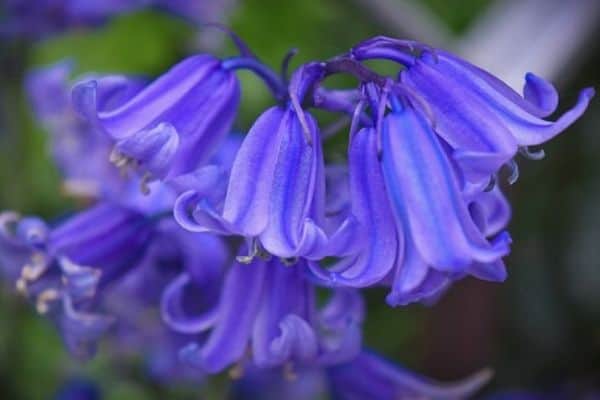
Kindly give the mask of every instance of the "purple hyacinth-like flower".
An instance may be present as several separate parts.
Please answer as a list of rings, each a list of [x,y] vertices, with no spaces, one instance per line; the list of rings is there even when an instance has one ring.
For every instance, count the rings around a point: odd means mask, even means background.
[[[57,324],[70,351],[77,356],[85,357],[93,351],[93,343],[106,331],[113,321],[112,317],[95,313],[92,309],[97,294],[141,262],[153,230],[153,221],[139,213],[108,204],[101,204],[78,214],[51,230],[41,220],[29,217],[21,219],[4,214],[1,241],[3,269],[11,268],[17,289],[34,302],[39,313],[48,315]]]
[[[244,365],[248,359],[247,351],[251,349],[251,362],[258,367],[291,367],[297,365],[329,365],[351,359],[359,352],[361,340],[360,325],[363,318],[363,304],[357,293],[342,289],[335,291],[327,304],[321,309],[316,308],[314,287],[305,277],[306,264],[303,260],[292,266],[286,266],[276,258],[266,261],[256,259],[248,265],[235,262],[227,274],[221,293],[216,317],[209,335],[203,343],[193,343],[181,350],[183,359],[204,370],[213,373],[235,365]]]
[[[439,383],[413,373],[378,356],[364,350],[359,356],[349,363],[329,368],[327,372],[333,394],[336,399],[345,400],[374,399],[388,400],[421,398],[428,399],[442,399],[446,400],[471,398],[490,378],[492,373],[488,370],[484,370],[469,377],[460,382],[448,383]]]
[[[303,98],[310,85],[322,73],[318,66],[309,65],[302,68],[294,74],[289,88],[293,100],[285,106],[275,106],[263,113],[254,124],[245,138],[232,166],[227,193],[220,207],[215,207],[192,192],[184,193],[178,200],[175,210],[175,216],[184,228],[194,231],[211,231],[226,234],[235,234],[258,240],[258,244],[251,246],[251,256],[255,254],[254,248],[261,248],[278,257],[285,258],[301,257],[320,258],[325,250],[327,239],[324,229],[325,185],[324,163],[318,126],[314,118],[299,107],[299,99]]]
[[[541,157],[542,153],[530,153],[528,146],[540,145],[562,132],[582,115],[594,94],[593,88],[587,88],[581,91],[576,105],[554,122],[543,119],[555,111],[558,101],[558,95],[552,84],[531,73],[525,76],[526,81],[522,96],[491,74],[446,51],[430,48],[422,44],[383,37],[379,37],[363,42],[352,51],[357,59],[381,58],[393,60],[407,67],[400,73],[399,82],[417,93],[435,122],[436,132],[453,150],[452,156],[460,163],[467,181],[474,183],[485,181],[513,158],[519,149],[531,157]],[[421,50],[418,57],[411,53],[416,49]]]
[[[119,166],[134,165],[155,178],[173,178],[193,171],[213,155],[232,125],[239,101],[239,83],[233,72],[224,68],[221,60],[209,55],[196,55],[182,61],[153,82],[142,88],[123,103],[117,104],[104,104],[99,101],[99,94],[110,89],[111,82],[120,78],[108,76],[103,78],[83,80],[73,90],[73,101],[79,112],[114,143],[113,160]]]
[[[493,263],[509,252],[509,237],[502,233],[494,240],[490,241],[478,226],[469,209],[469,202],[461,188],[460,179],[455,172],[451,161],[424,115],[407,104],[394,104],[392,112],[386,116],[383,122],[383,132],[382,168],[392,207],[404,238],[404,252],[407,259],[413,254],[436,269],[453,274],[462,273],[465,268],[475,263]]]
[[[452,281],[470,275],[489,280],[497,281],[505,279],[506,273],[501,258],[509,252],[510,237],[502,230],[508,221],[510,210],[498,189],[491,193],[486,192],[464,191],[456,163],[448,154],[445,145],[436,135],[426,115],[415,107],[408,96],[401,101],[394,95],[389,95],[391,109],[375,123],[376,127],[365,127],[351,133],[349,152],[349,163],[351,215],[358,223],[356,235],[365,239],[359,251],[335,263],[328,271],[316,270],[316,274],[334,285],[367,286],[382,282],[389,282],[393,288],[387,300],[392,306],[434,299],[446,289]],[[384,96],[382,102],[372,98],[373,107],[380,115],[386,110],[388,97]]]

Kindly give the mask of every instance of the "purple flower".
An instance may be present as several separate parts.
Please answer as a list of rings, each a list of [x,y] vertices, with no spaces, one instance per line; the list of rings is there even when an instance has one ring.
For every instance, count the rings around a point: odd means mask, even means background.
[[[236,114],[239,98],[239,83],[232,71],[224,69],[221,60],[209,55],[198,55],[190,57],[179,63],[153,82],[142,88],[122,103],[116,104],[103,103],[100,96],[111,88],[113,81],[121,78],[108,76],[103,78],[83,80],[73,90],[73,100],[76,108],[91,123],[114,143],[113,160],[119,166],[133,165],[157,178],[173,178],[193,171],[212,156],[230,129]]]
[[[278,257],[285,258],[301,257],[320,258],[325,250],[327,239],[324,230],[325,185],[324,164],[318,127],[313,116],[291,103],[286,107],[272,107],[261,115],[252,127],[243,142],[232,166],[227,192],[221,206],[217,208],[191,192],[185,193],[179,198],[175,210],[176,219],[187,229],[194,231],[211,231],[227,234],[235,234],[260,241],[259,247]],[[310,66],[299,70],[292,79],[290,90],[301,98],[316,73]],[[251,251],[254,256],[253,245]]]
[[[407,67],[399,75],[399,81],[416,92],[437,125],[435,131],[453,149],[452,156],[460,163],[467,180],[474,183],[486,181],[506,163],[512,159],[520,147],[527,151],[527,146],[540,145],[563,131],[582,115],[594,94],[593,88],[586,88],[580,94],[577,104],[554,122],[543,119],[554,112],[558,103],[558,94],[550,83],[531,73],[527,74],[523,97],[491,74],[446,51],[428,48],[424,45],[383,37],[379,37],[365,42],[356,47],[352,53],[359,59],[380,58],[392,59]],[[421,54],[417,57],[413,56],[408,49],[420,48]]]
[[[316,309],[314,288],[305,278],[306,263],[302,260],[293,266],[286,266],[274,257],[269,261],[255,260],[248,265],[237,262],[232,266],[226,276],[213,326],[205,342],[199,344],[193,343],[182,349],[182,357],[192,364],[212,373],[220,371],[235,364],[242,365],[246,362],[247,349],[251,347],[252,363],[259,367],[274,367],[300,365],[328,365],[350,359],[359,351],[361,339],[360,326],[363,316],[362,302],[357,293],[345,290],[335,291],[328,304],[319,310]]]
[[[346,285],[360,287],[388,281],[393,287],[387,302],[394,305],[434,299],[446,289],[452,281],[469,274],[484,279],[497,281],[505,279],[506,274],[501,258],[508,253],[510,240],[507,233],[500,231],[509,220],[509,209],[500,192],[465,192],[455,163],[421,111],[415,109],[406,97],[403,103],[392,95],[392,110],[378,122],[380,128],[367,127],[351,133],[349,156],[351,215],[358,223],[355,236],[364,238],[361,245],[349,244],[357,249],[356,253],[342,259],[327,270],[317,269],[312,272],[334,286]],[[376,110],[382,104],[373,98]]]

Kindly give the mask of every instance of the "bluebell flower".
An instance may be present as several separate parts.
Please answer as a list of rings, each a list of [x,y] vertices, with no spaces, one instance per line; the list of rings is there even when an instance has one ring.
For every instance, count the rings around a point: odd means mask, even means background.
[[[118,104],[100,103],[100,94],[109,90],[116,77],[112,76],[83,80],[73,88],[73,101],[76,108],[99,131],[105,134],[114,143],[113,160],[117,165],[124,167],[132,165],[156,178],[171,178],[192,172],[211,157],[229,131],[235,117],[239,100],[239,82],[232,71],[223,67],[221,60],[209,55],[196,55],[185,59],[154,81],[133,94],[125,101]]]
[[[318,126],[314,118],[299,106],[299,100],[288,102],[287,106],[275,106],[263,113],[254,124],[245,138],[236,157],[231,170],[227,192],[221,206],[217,207],[191,193],[185,193],[178,200],[174,215],[185,228],[194,231],[210,231],[226,234],[235,234],[259,241],[259,246],[269,253],[282,258],[304,257],[309,258],[320,258],[326,250],[327,236],[323,228],[325,217],[325,184],[324,163]],[[308,65],[295,72],[290,85],[291,98],[302,99],[311,84],[321,73],[318,67]]]
[[[58,326],[69,349],[76,355],[85,356],[91,351],[86,344],[93,342],[105,332],[112,322],[112,318],[92,312],[90,308],[97,293],[132,269],[143,259],[145,250],[153,232],[153,221],[142,214],[109,204],[100,204],[76,215],[53,229],[48,228],[41,221],[30,217],[22,219],[5,219],[0,239],[3,250],[10,247],[10,252],[2,251],[4,268],[20,272],[14,283],[18,290],[32,300],[40,313],[49,315]]]
[[[321,309],[316,308],[314,287],[306,278],[306,262],[301,260],[295,266],[285,266],[277,257],[265,262],[257,258],[248,265],[237,262],[232,265],[226,276],[220,297],[216,318],[209,334],[204,342],[191,344],[183,349],[181,354],[184,360],[208,372],[214,373],[233,366],[242,366],[248,361],[259,367],[282,367],[287,368],[306,365],[329,365],[351,359],[359,352],[361,342],[360,325],[363,318],[363,308],[361,300],[357,293],[341,289],[333,293],[329,302]]]
[[[448,154],[444,143],[438,139],[425,114],[406,99],[403,103],[392,94],[392,110],[380,118],[379,127],[365,127],[351,133],[349,152],[349,163],[351,214],[358,222],[354,237],[360,237],[362,244],[351,243],[357,252],[342,259],[327,270],[318,269],[313,271],[331,285],[369,286],[379,283],[390,283],[392,290],[387,300],[392,306],[435,299],[455,280],[470,275],[489,280],[500,281],[507,277],[502,259],[509,251],[510,238],[503,229],[511,215],[508,206],[499,190],[492,193],[464,191],[461,179],[454,161]]]
[[[406,67],[400,74],[399,81],[419,95],[435,123],[436,132],[453,150],[452,156],[460,163],[467,181],[472,182],[486,181],[515,156],[520,147],[528,153],[528,146],[540,145],[562,132],[582,115],[594,94],[593,88],[587,88],[581,91],[576,105],[554,122],[543,119],[555,111],[558,101],[558,95],[552,84],[531,73],[526,74],[523,97],[491,74],[446,51],[428,48],[424,45],[383,37],[379,37],[365,42],[354,49],[353,53],[358,59],[385,58],[399,62]],[[418,57],[410,53],[416,48],[422,52]]]

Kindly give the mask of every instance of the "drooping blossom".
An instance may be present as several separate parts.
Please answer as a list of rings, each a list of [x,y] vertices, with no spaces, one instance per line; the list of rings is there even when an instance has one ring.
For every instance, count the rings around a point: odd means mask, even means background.
[[[530,153],[528,146],[540,145],[562,132],[582,115],[594,94],[592,87],[581,91],[576,105],[553,122],[544,119],[555,111],[558,104],[558,94],[551,83],[531,73],[526,74],[523,97],[495,76],[446,51],[430,48],[422,44],[383,37],[378,37],[359,44],[352,50],[356,58],[363,60],[372,58],[389,59],[401,64],[406,68],[399,74],[399,81],[418,94],[435,120],[436,132],[453,150],[452,155],[461,165],[467,181],[477,183],[487,180],[514,157],[520,148],[526,154],[537,155]],[[418,57],[412,54],[412,50],[420,50]]]
[[[205,371],[215,373],[227,368],[245,364],[247,360],[257,367],[268,368],[278,367],[293,368],[297,366],[329,365],[352,359],[359,352],[361,341],[360,327],[363,317],[363,306],[359,293],[342,289],[335,291],[327,304],[317,309],[314,286],[306,279],[307,266],[304,260],[287,267],[277,257],[267,261],[255,258],[250,264],[243,264],[236,261],[230,268],[225,279],[212,323],[206,327],[210,332],[204,342],[195,342],[182,349],[182,357],[190,363]]]
[[[210,55],[195,55],[182,61],[153,82],[133,93],[126,101],[119,104],[105,104],[100,101],[100,94],[110,89],[113,82],[125,77],[108,76],[83,80],[73,88],[73,101],[77,109],[94,127],[114,143],[113,160],[119,166],[133,165],[154,178],[171,178],[192,172],[211,157],[231,128],[236,113],[239,100],[239,84],[237,78],[230,70],[223,68],[222,61]]]

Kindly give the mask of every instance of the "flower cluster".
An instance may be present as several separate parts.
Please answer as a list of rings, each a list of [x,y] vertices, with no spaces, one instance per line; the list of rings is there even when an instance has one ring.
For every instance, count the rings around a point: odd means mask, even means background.
[[[232,377],[259,376],[279,371],[290,380],[305,370],[321,373],[339,398],[462,398],[474,392],[490,377],[485,371],[455,386],[441,386],[405,371],[363,349],[361,334],[365,313],[359,289],[375,286],[389,286],[388,305],[434,302],[456,281],[467,276],[498,282],[507,278],[503,259],[510,251],[511,239],[506,229],[511,209],[497,182],[506,168],[512,184],[518,179],[517,154],[536,160],[544,153],[530,149],[559,134],[582,115],[594,93],[592,88],[583,89],[576,104],[555,121],[544,119],[557,108],[558,96],[551,83],[528,73],[522,97],[495,77],[452,54],[411,41],[377,37],[358,44],[348,52],[327,60],[307,62],[287,76],[287,58],[281,75],[268,68],[236,37],[241,54],[224,60],[208,54],[192,55],[152,81],[131,76],[85,76],[72,82],[67,62],[32,72],[26,85],[37,115],[50,134],[51,149],[65,180],[65,190],[92,203],[87,209],[48,224],[39,219],[6,212],[0,216],[0,272],[57,325],[69,350],[82,358],[92,355],[98,339],[105,334],[118,345],[152,354],[150,364],[156,375],[171,379],[229,370]],[[273,93],[274,105],[260,115],[245,136],[232,131],[241,97],[237,70],[252,70]],[[322,142],[338,131],[322,130],[313,110],[325,110],[349,120],[347,164],[326,164]],[[350,74],[357,79],[357,87],[331,89],[323,83],[336,74]],[[398,75],[383,76],[368,68],[365,60],[386,60],[397,66]],[[155,319],[152,310],[159,310],[162,322]]]

